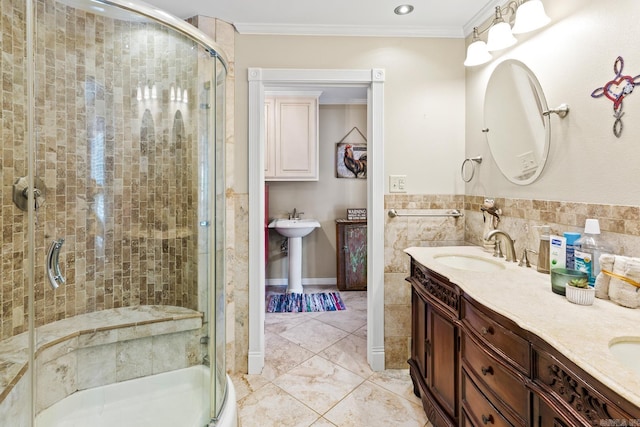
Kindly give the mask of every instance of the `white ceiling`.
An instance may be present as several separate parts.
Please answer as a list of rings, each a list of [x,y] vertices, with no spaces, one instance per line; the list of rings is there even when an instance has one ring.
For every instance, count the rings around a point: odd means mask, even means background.
[[[302,0],[147,0],[145,1],[181,18],[186,18],[196,15],[202,15],[218,18],[233,24],[240,34],[338,35],[371,36],[444,37],[458,38],[467,36],[471,33],[474,26],[478,26],[491,16],[496,5],[502,5],[506,0]],[[395,15],[393,11],[395,7],[404,3],[412,4],[415,8],[412,14],[402,16]]]

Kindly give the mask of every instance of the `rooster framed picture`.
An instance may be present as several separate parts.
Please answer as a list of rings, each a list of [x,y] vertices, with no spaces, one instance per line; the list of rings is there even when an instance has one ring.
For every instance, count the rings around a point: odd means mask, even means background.
[[[337,178],[352,178],[367,179],[367,144],[361,143],[341,143],[336,143],[336,174]]]

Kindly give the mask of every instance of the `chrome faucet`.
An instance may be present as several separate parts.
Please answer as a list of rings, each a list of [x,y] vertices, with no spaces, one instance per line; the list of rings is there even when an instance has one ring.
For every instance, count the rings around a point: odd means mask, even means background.
[[[292,213],[289,213],[289,219],[300,219],[300,215],[302,215],[305,213],[303,212],[297,212],[297,210],[298,209],[294,208]]]
[[[486,240],[490,240],[495,237],[496,241],[496,245],[499,245],[500,243],[497,236],[502,236],[504,241],[506,242],[506,261],[517,262],[515,253],[514,242],[507,232],[497,229],[489,232],[485,237]]]

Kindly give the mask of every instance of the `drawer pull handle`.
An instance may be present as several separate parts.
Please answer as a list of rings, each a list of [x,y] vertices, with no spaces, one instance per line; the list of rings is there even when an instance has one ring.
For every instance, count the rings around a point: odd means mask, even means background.
[[[494,422],[492,414],[487,416],[483,414],[482,416],[482,420],[483,424],[487,425],[488,423],[493,424]]]
[[[493,375],[493,370],[491,366],[487,366],[489,367],[481,367],[481,371],[484,376],[489,375]]]
[[[491,327],[482,327],[481,330],[481,334],[484,336],[493,334],[493,328]]]

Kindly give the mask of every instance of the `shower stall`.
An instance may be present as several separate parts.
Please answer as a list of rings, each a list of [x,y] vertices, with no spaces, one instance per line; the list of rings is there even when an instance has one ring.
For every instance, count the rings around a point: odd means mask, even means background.
[[[151,6],[123,0],[0,0],[0,171],[2,175],[0,253],[0,424],[16,427],[139,425],[172,426],[235,425],[235,401],[225,365],[225,177],[224,170],[226,57],[213,40],[189,24]],[[180,410],[179,425],[166,420]],[[182,402],[177,396],[192,396]]]

